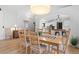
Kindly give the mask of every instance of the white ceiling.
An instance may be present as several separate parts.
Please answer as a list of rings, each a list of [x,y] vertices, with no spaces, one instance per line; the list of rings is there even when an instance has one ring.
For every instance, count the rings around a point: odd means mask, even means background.
[[[68,6],[69,5],[51,5],[51,9],[49,14],[40,16],[36,15],[33,15],[30,10],[30,5],[0,5],[0,9],[1,8],[3,12],[9,12],[7,13],[17,14],[17,16],[21,17],[22,16],[23,17],[28,17],[35,16],[39,18],[44,18],[45,19],[49,18],[50,15],[52,18],[52,15],[55,11]],[[20,16],[19,16],[19,15],[20,15]]]
[[[2,10],[3,12],[5,10],[11,12],[9,11],[13,12],[12,11],[18,12],[16,11],[22,12],[23,10],[26,11],[29,9],[30,12],[30,5],[0,5],[0,7]],[[56,10],[60,9],[68,5],[51,5],[51,9],[53,9],[53,11]]]

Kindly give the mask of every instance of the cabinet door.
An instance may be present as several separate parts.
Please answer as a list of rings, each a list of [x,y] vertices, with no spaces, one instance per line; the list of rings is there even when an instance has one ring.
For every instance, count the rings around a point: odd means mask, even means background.
[[[13,31],[13,38],[19,38],[19,35],[17,30]]]

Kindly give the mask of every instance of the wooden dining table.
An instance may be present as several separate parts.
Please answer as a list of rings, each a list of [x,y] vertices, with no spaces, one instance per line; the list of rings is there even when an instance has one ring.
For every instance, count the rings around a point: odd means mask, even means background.
[[[39,37],[39,40],[44,43],[48,44],[50,46],[50,45],[58,47],[57,48],[57,54],[59,54],[59,46],[62,42],[62,37],[57,37],[54,39],[49,38],[45,37]],[[49,48],[50,51],[50,47]]]
[[[39,41],[42,43],[48,44],[50,46],[50,45],[58,47],[57,48],[57,54],[59,54],[59,46],[62,41],[62,37],[60,36],[59,36],[54,39],[53,39],[46,37],[42,36],[38,36]],[[32,35],[27,35],[25,36],[30,37]],[[48,48],[50,49],[50,47]]]

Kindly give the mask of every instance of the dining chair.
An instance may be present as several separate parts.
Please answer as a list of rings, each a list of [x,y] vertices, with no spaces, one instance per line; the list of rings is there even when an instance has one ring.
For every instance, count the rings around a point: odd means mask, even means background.
[[[30,35],[30,44],[31,42],[30,49],[30,53],[40,53],[40,44],[38,38],[38,36],[32,35]]]
[[[26,35],[27,31],[23,29],[24,30],[20,30],[18,31],[19,37],[19,47],[20,49],[25,48],[26,49],[26,53],[27,53],[27,49],[30,44],[28,44],[26,38],[27,40],[26,36],[27,37]]]
[[[45,48],[45,47],[41,45],[41,43],[39,37],[40,36],[34,35],[30,35],[30,44],[31,42],[30,49],[30,53],[39,54],[44,54],[45,51],[46,53]]]
[[[48,54],[49,52],[49,44],[46,42],[40,42],[41,48],[43,48],[43,54]],[[40,37],[44,37],[42,39],[45,37],[46,38],[48,38],[50,34],[50,32],[42,32],[42,35],[41,33]]]
[[[64,34],[62,42],[63,46],[63,53],[66,53],[68,45],[68,44],[70,37],[70,30],[71,29],[67,30],[65,36]]]
[[[18,32],[19,36],[19,40],[20,46],[18,47],[22,48],[22,46],[21,41],[22,43],[24,39],[25,40],[24,34],[24,30],[19,30]]]
[[[67,32],[65,29],[65,34],[62,36],[60,36],[61,38],[60,37],[61,41],[59,45],[59,51],[55,48],[57,48],[57,46],[53,46],[52,44],[52,48],[51,48],[54,54],[55,53],[59,52],[62,53],[66,53],[67,48],[69,39],[70,37],[70,28]],[[58,39],[59,39],[59,38],[58,37]]]

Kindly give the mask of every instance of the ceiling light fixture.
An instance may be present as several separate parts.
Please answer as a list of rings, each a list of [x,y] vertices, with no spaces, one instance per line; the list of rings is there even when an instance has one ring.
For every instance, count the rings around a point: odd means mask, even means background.
[[[36,15],[44,15],[49,13],[50,11],[50,5],[31,5],[31,12]]]

